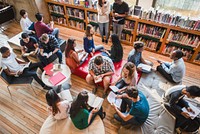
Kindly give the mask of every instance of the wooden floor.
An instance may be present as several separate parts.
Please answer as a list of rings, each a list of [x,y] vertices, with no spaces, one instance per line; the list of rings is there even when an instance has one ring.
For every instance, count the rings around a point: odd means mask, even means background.
[[[39,88],[34,88],[37,94],[36,96],[29,86],[11,87],[12,101],[10,97],[4,82],[0,80],[0,133],[6,134],[13,133],[26,133],[30,134],[39,132],[41,126],[48,115],[46,110],[47,104],[46,105],[45,95],[46,91],[42,90]],[[183,80],[183,84],[190,85],[200,85],[200,66],[194,65],[195,64],[186,63],[186,75]],[[119,127],[118,125],[112,125],[109,121],[113,118],[114,110],[109,104],[106,99],[103,104],[103,108],[106,110],[107,115],[103,122],[105,126],[106,134],[116,134]],[[6,44],[6,40],[12,37],[21,31],[19,24],[14,22],[7,25],[4,34],[0,34],[0,46]],[[77,95],[81,90],[85,89],[91,91],[93,86],[89,86],[85,81],[85,80],[76,76],[72,75],[72,86],[71,90],[73,95]],[[82,44],[82,38],[84,33],[69,29],[57,26],[60,30],[60,37],[67,40],[70,36],[77,40],[77,44]],[[149,60],[149,56],[153,56],[160,59],[169,61],[169,58],[161,55],[146,51],[144,51],[144,57]],[[126,59],[129,52],[132,48],[132,46],[123,45],[124,51],[124,59]],[[101,44],[101,40],[99,37],[95,37],[95,44]],[[102,90],[98,90],[97,94],[102,96]],[[103,44],[106,48],[110,48],[110,43],[107,45]],[[40,87],[35,81],[33,84]],[[157,65],[157,63],[154,64]]]

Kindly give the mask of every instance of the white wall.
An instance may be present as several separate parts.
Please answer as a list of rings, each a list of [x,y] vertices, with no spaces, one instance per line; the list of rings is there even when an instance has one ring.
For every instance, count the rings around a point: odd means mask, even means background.
[[[148,9],[146,10],[150,9],[151,5],[152,7],[153,0],[139,0],[138,5],[144,8],[144,9]]]

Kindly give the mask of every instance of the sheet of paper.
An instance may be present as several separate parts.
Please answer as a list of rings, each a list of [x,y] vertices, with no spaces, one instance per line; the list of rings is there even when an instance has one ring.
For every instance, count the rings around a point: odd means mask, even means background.
[[[194,106],[190,103],[188,103],[190,107],[194,112],[195,113],[190,112],[189,113],[185,107],[183,108],[182,109],[183,112],[187,112],[190,116],[192,120],[193,119],[198,115],[200,114],[200,110],[196,107]]]
[[[118,87],[114,86],[109,86],[110,88],[113,92],[117,92],[119,90]]]

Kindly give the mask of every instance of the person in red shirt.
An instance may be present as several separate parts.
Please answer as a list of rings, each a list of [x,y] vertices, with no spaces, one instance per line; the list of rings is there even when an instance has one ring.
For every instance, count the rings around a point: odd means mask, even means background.
[[[59,29],[57,28],[52,28],[54,27],[54,23],[52,20],[49,25],[46,25],[43,21],[43,15],[39,13],[38,13],[36,14],[35,15],[35,16],[37,20],[37,22],[35,22],[34,26],[36,33],[36,34],[39,39],[42,35],[43,34],[45,33],[53,35],[58,39],[59,31]]]

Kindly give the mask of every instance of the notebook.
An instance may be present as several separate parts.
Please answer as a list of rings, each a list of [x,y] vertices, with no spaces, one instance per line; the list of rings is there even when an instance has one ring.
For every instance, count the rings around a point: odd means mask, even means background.
[[[56,85],[66,78],[67,77],[60,72],[57,73],[49,78],[49,80],[51,83],[51,84],[55,86]]]
[[[47,65],[43,68],[45,71],[51,71],[49,70],[53,69],[53,63],[51,63]]]

